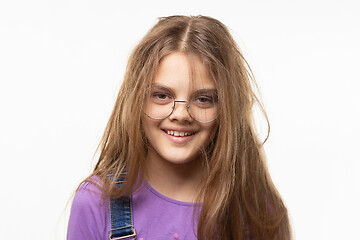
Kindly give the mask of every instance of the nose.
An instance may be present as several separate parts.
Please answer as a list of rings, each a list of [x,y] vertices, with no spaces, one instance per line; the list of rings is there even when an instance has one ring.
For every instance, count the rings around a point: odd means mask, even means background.
[[[191,116],[189,114],[188,110],[188,106],[187,101],[183,100],[176,100],[174,103],[174,107],[173,111],[169,117],[169,120],[174,121],[184,121],[191,122],[192,120]]]

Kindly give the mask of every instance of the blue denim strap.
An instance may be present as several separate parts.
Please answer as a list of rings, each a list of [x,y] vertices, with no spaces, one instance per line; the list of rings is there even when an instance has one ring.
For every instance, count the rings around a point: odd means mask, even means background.
[[[110,212],[111,224],[111,229],[109,232],[109,240],[113,240],[129,238],[136,239],[136,232],[134,226],[133,227],[132,215],[131,196],[123,196],[117,199],[113,199],[109,201]],[[116,186],[120,186],[124,181],[119,180]]]

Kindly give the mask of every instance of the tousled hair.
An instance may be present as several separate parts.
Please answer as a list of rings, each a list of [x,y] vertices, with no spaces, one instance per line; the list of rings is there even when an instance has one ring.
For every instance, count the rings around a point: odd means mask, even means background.
[[[215,136],[207,148],[202,150],[205,169],[200,195],[203,199],[196,237],[200,240],[211,239],[259,239],[275,239],[284,240],[291,239],[291,230],[287,210],[269,175],[263,150],[263,145],[256,132],[252,113],[254,104],[258,104],[267,117],[254,91],[255,82],[251,70],[228,30],[219,20],[203,16],[171,16],[158,19],[158,23],[149,31],[132,52],[128,62],[123,82],[99,147],[99,159],[92,174],[84,181],[91,181],[91,176],[95,175],[102,180],[101,188],[107,197],[114,198],[134,192],[139,186],[146,171],[145,161],[147,152],[147,143],[141,123],[142,109],[145,89],[150,85],[161,59],[170,53],[179,52],[186,54],[191,62],[191,56],[197,56],[205,66],[217,89],[220,108]],[[110,175],[117,180],[121,175],[127,179],[120,189],[116,187],[113,180],[108,180]]]

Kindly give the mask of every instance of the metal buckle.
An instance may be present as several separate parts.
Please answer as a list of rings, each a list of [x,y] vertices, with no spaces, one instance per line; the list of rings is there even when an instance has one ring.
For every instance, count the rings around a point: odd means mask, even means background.
[[[135,240],[136,238],[136,231],[133,225],[131,225],[129,226],[123,227],[115,229],[113,229],[109,230],[108,235],[109,233],[109,240],[117,240],[129,238],[133,238],[128,240]],[[129,228],[127,227],[131,227],[131,228],[133,232],[133,234],[119,237],[112,238],[111,236],[111,232],[117,230],[123,229],[125,228]]]

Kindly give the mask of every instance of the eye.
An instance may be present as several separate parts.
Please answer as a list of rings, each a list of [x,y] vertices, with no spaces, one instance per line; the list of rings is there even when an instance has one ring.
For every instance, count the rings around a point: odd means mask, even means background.
[[[150,101],[155,104],[161,105],[168,104],[172,102],[173,102],[173,98],[171,94],[164,92],[158,91],[154,91],[156,92],[152,92],[151,95]]]
[[[169,94],[158,92],[156,92],[152,94],[152,97],[157,99],[160,100],[165,100],[171,98],[171,96],[167,95]]]
[[[198,96],[200,97],[196,97],[195,100],[197,102],[203,104],[209,103],[213,103],[214,102],[212,97],[208,96]]]
[[[198,95],[200,96],[195,96],[191,102],[191,104],[195,107],[204,109],[209,108],[215,107],[217,100],[213,95]]]

